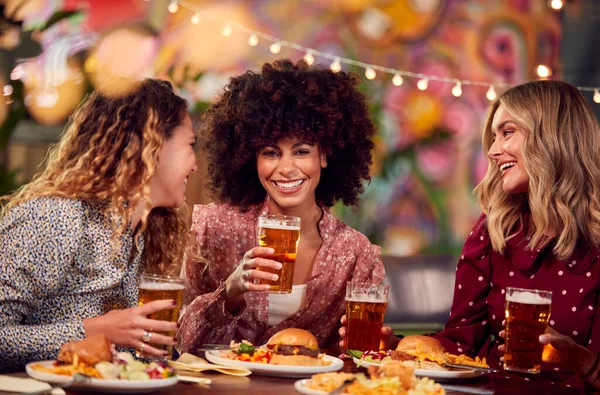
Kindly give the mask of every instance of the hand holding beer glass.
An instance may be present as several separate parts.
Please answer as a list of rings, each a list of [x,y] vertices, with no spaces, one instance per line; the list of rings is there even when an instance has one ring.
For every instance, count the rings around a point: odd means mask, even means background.
[[[153,301],[171,299],[175,301],[174,307],[169,310],[162,310],[149,315],[149,319],[162,321],[177,322],[182,305],[183,293],[185,286],[182,278],[176,277],[171,277],[144,273],[141,277],[139,291],[138,305],[140,306]],[[152,331],[152,328],[146,328],[143,338],[143,344],[151,342],[154,333],[174,338],[176,332],[161,333]],[[155,348],[166,350],[170,356],[172,353],[172,345],[154,345]],[[143,355],[144,348],[140,350]]]
[[[370,350],[379,350],[381,337],[381,331],[388,302],[389,285],[365,283],[359,283],[347,282],[346,295],[346,302],[347,306],[346,351],[351,350],[369,351]]]
[[[506,287],[506,294],[505,308],[506,328],[504,366],[505,370],[529,373],[539,373],[541,369],[543,346],[539,340],[539,336],[545,333],[551,313],[551,306],[552,292],[548,291]]]
[[[292,292],[295,263],[300,234],[301,219],[298,217],[278,215],[260,215],[258,221],[258,243],[260,247],[269,247],[275,250],[274,254],[268,257],[268,259],[282,263],[282,267],[280,270],[258,266],[257,270],[276,274],[279,276],[277,280],[256,279],[257,284],[266,284],[270,285],[270,293],[286,294]]]

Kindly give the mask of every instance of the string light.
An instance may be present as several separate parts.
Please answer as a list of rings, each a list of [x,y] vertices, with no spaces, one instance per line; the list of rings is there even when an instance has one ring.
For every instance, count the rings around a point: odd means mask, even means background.
[[[281,50],[281,44],[279,41],[275,41],[277,42],[272,43],[269,48],[271,53],[274,54],[278,54]]]
[[[311,51],[308,51],[304,57],[304,60],[308,63],[306,64],[311,65],[313,64],[315,60],[313,54],[312,55]]]
[[[543,64],[541,64],[537,66],[537,73],[540,78],[547,78],[552,74],[552,70],[547,66]]]
[[[460,97],[462,94],[462,85],[460,81],[457,81],[455,86],[452,88],[451,92],[454,97]]]
[[[426,78],[421,78],[417,83],[417,88],[422,91],[426,90],[428,87],[428,79]]]
[[[258,45],[259,41],[258,37],[254,34],[251,34],[248,39],[248,44],[253,47]]]
[[[558,10],[562,9],[562,8],[564,4],[562,0],[551,0],[550,3],[550,7],[554,9],[554,10]]]
[[[337,73],[338,72],[342,69],[341,68],[340,58],[336,57],[330,66],[330,68],[332,71]]]
[[[216,21],[224,25],[220,32],[228,37],[235,29],[249,35],[248,44],[253,47],[258,45],[260,40],[270,43],[269,50],[274,54],[278,54],[284,46],[305,53],[304,59],[310,64],[314,63],[316,57],[333,60],[330,66],[332,71],[337,72],[341,70],[342,64],[363,68],[367,79],[373,79],[376,75],[376,71],[393,75],[392,84],[396,86],[402,86],[405,77],[418,79],[417,88],[421,90],[427,90],[429,80],[454,85],[451,91],[454,96],[458,97],[462,95],[462,85],[485,87],[489,87],[485,96],[490,100],[495,100],[497,96],[495,88],[511,88],[514,84],[495,82],[475,81],[463,79],[459,80],[455,78],[430,75],[403,70],[394,69],[378,65],[373,65],[354,59],[337,56],[292,42],[287,41],[253,29],[234,21],[226,19],[200,8],[186,0],[170,0],[167,8],[169,12],[176,13],[181,6],[195,13],[191,20],[193,24],[198,24],[201,16]],[[594,92],[594,102],[600,103],[600,87],[591,87],[577,86],[578,90]],[[542,78],[548,78],[552,73],[552,69],[546,65],[537,65],[537,74]],[[561,9],[564,5],[564,0],[548,0],[548,4],[555,9]],[[11,74],[11,79],[18,79],[21,72],[17,66]]]
[[[372,67],[368,66],[365,70],[365,77],[370,80],[372,80],[376,77],[376,73],[374,69]]]
[[[171,13],[176,13],[179,9],[179,5],[177,0],[173,0],[169,3],[168,7],[168,11]]]
[[[221,34],[226,37],[232,36],[231,35],[232,33],[232,29],[230,25],[228,24],[227,24],[223,26],[221,30]]]
[[[394,85],[398,87],[402,85],[403,83],[403,79],[401,75],[397,73],[395,73],[393,78],[392,79],[393,86]]]
[[[486,98],[491,101],[495,100],[497,97],[497,95],[495,89],[493,85],[490,85],[490,86],[487,92],[486,93]]]

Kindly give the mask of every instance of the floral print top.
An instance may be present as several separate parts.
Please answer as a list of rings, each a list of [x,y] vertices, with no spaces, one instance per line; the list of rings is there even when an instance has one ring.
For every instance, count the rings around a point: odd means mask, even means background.
[[[0,304],[0,372],[22,370],[24,364],[33,361],[55,359],[61,346],[69,341],[82,339],[85,335],[82,319],[101,315],[113,310],[137,306],[138,282],[142,267],[140,260],[143,249],[143,237],[138,235],[139,248],[130,260],[133,241],[132,232],[128,231],[122,236],[120,248],[116,252],[111,241],[113,229],[103,204],[74,199],[54,197],[44,197],[29,200],[12,208],[0,221]]]
[[[227,205],[198,205],[194,208],[192,230],[208,265],[189,260],[185,263],[182,275],[186,277],[188,285],[184,299],[184,311],[180,320],[181,328],[178,335],[182,352],[196,353],[197,348],[206,343],[227,344],[232,340],[239,341],[245,339],[255,344],[263,344],[275,333],[285,328],[294,327],[309,330],[315,335],[321,348],[334,343],[338,338],[337,330],[340,319],[345,311],[345,289],[347,281],[381,283],[384,276],[384,270],[380,255],[380,247],[371,244],[365,236],[337,219],[326,209],[318,225],[322,239],[322,244],[317,254],[307,285],[306,297],[298,311],[272,328],[268,326],[268,293],[264,291],[246,293],[240,311],[233,317],[225,308],[225,287],[224,282],[240,263],[245,253],[257,245],[257,220],[259,215],[268,213],[268,205],[266,201],[263,207],[246,213]]]
[[[504,342],[498,335],[503,328],[505,296],[505,287],[552,290],[552,309],[549,326],[561,334],[569,336],[577,343],[595,352],[600,352],[600,317],[598,313],[600,289],[600,250],[587,246],[576,249],[573,255],[565,261],[560,260],[552,253],[553,241],[549,242],[544,248],[532,251],[525,248],[528,241],[525,232],[529,227],[530,215],[525,213],[521,231],[507,242],[506,252],[502,255],[492,250],[486,224],[486,215],[481,215],[465,242],[457,267],[454,298],[449,319],[444,330],[435,336],[442,342],[447,351],[457,354],[462,353],[487,357],[491,366],[499,367],[502,355],[497,346]],[[556,365],[542,363],[542,374],[526,376],[532,380],[539,379],[579,387],[583,384],[573,373],[564,371]]]

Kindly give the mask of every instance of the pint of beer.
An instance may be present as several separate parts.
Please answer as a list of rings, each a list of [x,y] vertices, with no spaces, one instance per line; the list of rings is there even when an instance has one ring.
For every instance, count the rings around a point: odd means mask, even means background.
[[[504,365],[504,370],[516,371],[528,373],[539,373],[541,369],[543,346],[539,341],[539,335],[545,333],[551,312],[551,304],[552,292],[548,291],[524,289],[507,287],[505,305],[506,331]]]
[[[379,350],[381,335],[381,329],[383,325],[385,312],[387,307],[388,301],[389,285],[365,283],[358,283],[348,282],[346,290],[347,318],[346,343],[346,351],[351,350],[369,351],[370,350]]]
[[[176,305],[172,309],[160,311],[152,314],[148,316],[149,319],[166,321],[177,322],[182,305],[183,293],[185,286],[182,278],[172,277],[144,273],[141,277],[139,290],[138,305],[140,306],[155,300],[161,300],[172,299],[176,301]],[[171,354],[172,350],[172,346],[159,345],[153,344],[152,346],[159,349],[163,349],[167,351]],[[163,333],[164,335],[175,337],[175,332]]]
[[[260,247],[269,247],[275,250],[274,255],[268,256],[268,258],[281,263],[283,268],[278,270],[267,268],[257,267],[258,270],[274,273],[278,275],[279,279],[275,281],[258,279],[257,284],[269,284],[271,287],[269,292],[285,294],[292,292],[293,279],[297,250],[300,234],[301,219],[299,217],[276,215],[261,215],[258,221],[258,243]]]

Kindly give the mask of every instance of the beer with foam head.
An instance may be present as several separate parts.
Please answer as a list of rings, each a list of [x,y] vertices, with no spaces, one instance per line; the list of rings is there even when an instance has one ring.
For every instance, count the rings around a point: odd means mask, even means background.
[[[256,268],[259,270],[277,274],[280,279],[273,281],[260,279],[255,281],[259,284],[269,284],[271,287],[269,292],[274,293],[291,293],[293,284],[294,270],[298,245],[300,236],[300,229],[301,219],[297,217],[277,215],[267,215],[259,217],[258,226],[258,243],[260,247],[269,247],[275,249],[275,254],[264,257],[282,263],[282,269],[279,270],[261,267]]]
[[[370,350],[379,350],[381,335],[381,329],[383,325],[386,308],[387,310],[389,286],[369,283],[356,283],[348,282],[346,292],[347,317],[346,334],[346,351],[351,350],[369,351]]]
[[[139,289],[138,304],[140,306],[156,300],[165,300],[170,299],[175,300],[176,304],[172,309],[159,311],[149,315],[148,319],[177,322],[179,317],[180,311],[182,306],[183,294],[185,287],[183,279],[175,277],[170,277],[144,273],[141,277]],[[173,346],[168,346],[152,344],[153,348],[164,349],[171,353]],[[160,333],[171,337],[175,337],[175,332]],[[152,327],[147,329],[151,331]]]
[[[552,293],[547,291],[522,289],[507,287],[506,292],[505,310],[506,324],[506,330],[504,364],[504,369],[528,373],[539,373],[541,369],[543,346],[539,341],[539,335],[545,333],[551,312],[551,301]]]

